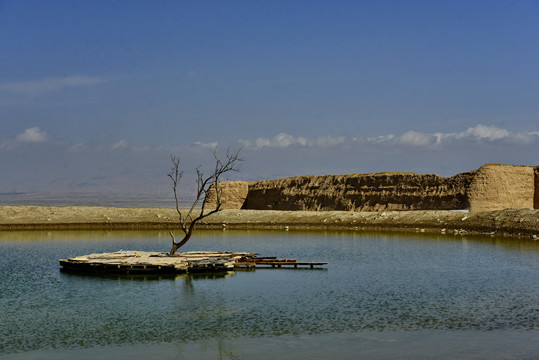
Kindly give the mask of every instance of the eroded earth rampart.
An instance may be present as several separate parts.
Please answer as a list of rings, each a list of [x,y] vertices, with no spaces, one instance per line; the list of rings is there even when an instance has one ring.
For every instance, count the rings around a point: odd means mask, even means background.
[[[428,174],[386,172],[365,174],[300,176],[273,180],[264,180],[248,182],[237,181],[221,182],[222,190],[222,209],[280,210],[328,211],[335,210],[360,211],[413,210],[452,210],[489,211],[510,208],[539,208],[539,167],[511,165],[487,164],[476,170],[458,174],[450,177]],[[216,205],[215,191],[208,196],[207,206],[211,207]]]

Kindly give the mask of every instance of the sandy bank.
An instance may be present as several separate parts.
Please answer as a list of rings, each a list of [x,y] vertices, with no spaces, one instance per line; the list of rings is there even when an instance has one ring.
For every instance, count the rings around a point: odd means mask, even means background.
[[[539,210],[527,209],[509,209],[497,211],[468,213],[449,211],[391,211],[383,212],[315,211],[224,210],[207,218],[200,224],[199,228],[256,229],[323,230],[345,230],[360,231],[365,229],[421,231],[452,232],[507,236],[523,236],[537,239],[539,232]],[[0,230],[57,230],[80,229],[177,229],[177,216],[174,209],[156,208],[76,207],[6,206],[0,206]]]

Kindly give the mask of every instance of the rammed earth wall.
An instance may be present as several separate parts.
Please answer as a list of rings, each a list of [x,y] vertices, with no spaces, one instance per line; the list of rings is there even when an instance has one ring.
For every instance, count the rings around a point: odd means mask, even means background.
[[[276,210],[304,210],[313,211],[338,210],[361,211],[410,210],[445,210],[468,209],[475,211],[498,210],[508,208],[539,208],[539,167],[488,164],[477,170],[458,174],[451,177],[444,177],[430,174],[426,175],[411,173],[381,173],[338,175],[302,176],[272,180],[265,180],[249,182],[219,182],[223,189],[222,208],[235,209]],[[208,198],[207,207],[215,207],[215,191]]]
[[[242,208],[249,209],[280,210],[346,210],[365,211],[458,209],[467,208],[466,187],[471,181],[473,177],[473,172],[458,175],[450,178],[443,177],[436,175],[422,175],[411,173],[384,173],[345,175],[304,176],[274,180],[257,181],[249,187],[249,193]]]
[[[534,200],[534,207],[535,209],[539,209],[539,166],[535,166],[537,167],[534,167],[534,181],[535,185]]]
[[[507,208],[534,208],[535,184],[534,167],[506,165],[488,164],[479,168],[468,190],[468,195],[470,203],[470,211],[484,211],[499,210]]]

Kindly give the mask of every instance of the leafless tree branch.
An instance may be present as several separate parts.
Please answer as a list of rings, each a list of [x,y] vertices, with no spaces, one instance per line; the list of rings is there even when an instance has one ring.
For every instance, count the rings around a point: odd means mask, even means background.
[[[170,232],[172,239],[172,248],[169,254],[172,255],[190,239],[195,226],[198,221],[215,213],[221,209],[221,201],[222,189],[217,185],[223,175],[229,172],[236,172],[240,171],[239,163],[244,160],[240,157],[241,147],[233,151],[227,150],[222,160],[218,155],[217,149],[211,150],[215,161],[215,166],[213,172],[209,175],[205,176],[199,165],[196,169],[196,173],[197,191],[195,199],[190,208],[185,215],[181,212],[179,204],[178,193],[179,183],[183,173],[180,169],[180,159],[171,155],[171,160],[173,164],[171,171],[168,175],[171,179],[180,226],[184,233],[184,237],[180,242],[176,242],[174,234]],[[213,184],[216,194],[216,207],[208,212],[205,210],[206,199]],[[202,200],[200,211],[195,217],[194,211]]]

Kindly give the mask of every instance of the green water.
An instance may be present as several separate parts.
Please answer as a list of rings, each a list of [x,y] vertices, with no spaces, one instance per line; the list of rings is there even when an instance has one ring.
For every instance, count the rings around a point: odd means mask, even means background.
[[[57,259],[96,252],[123,250],[168,251],[170,244],[169,233],[156,231],[80,232],[0,232],[0,359],[90,359],[94,358],[127,359],[213,359],[380,358],[413,358],[536,359],[539,349],[539,243],[530,241],[470,238],[416,234],[363,234],[328,232],[199,231],[184,250],[249,251],[268,256],[330,262],[323,270],[266,269],[192,276],[85,276],[60,272]]]

